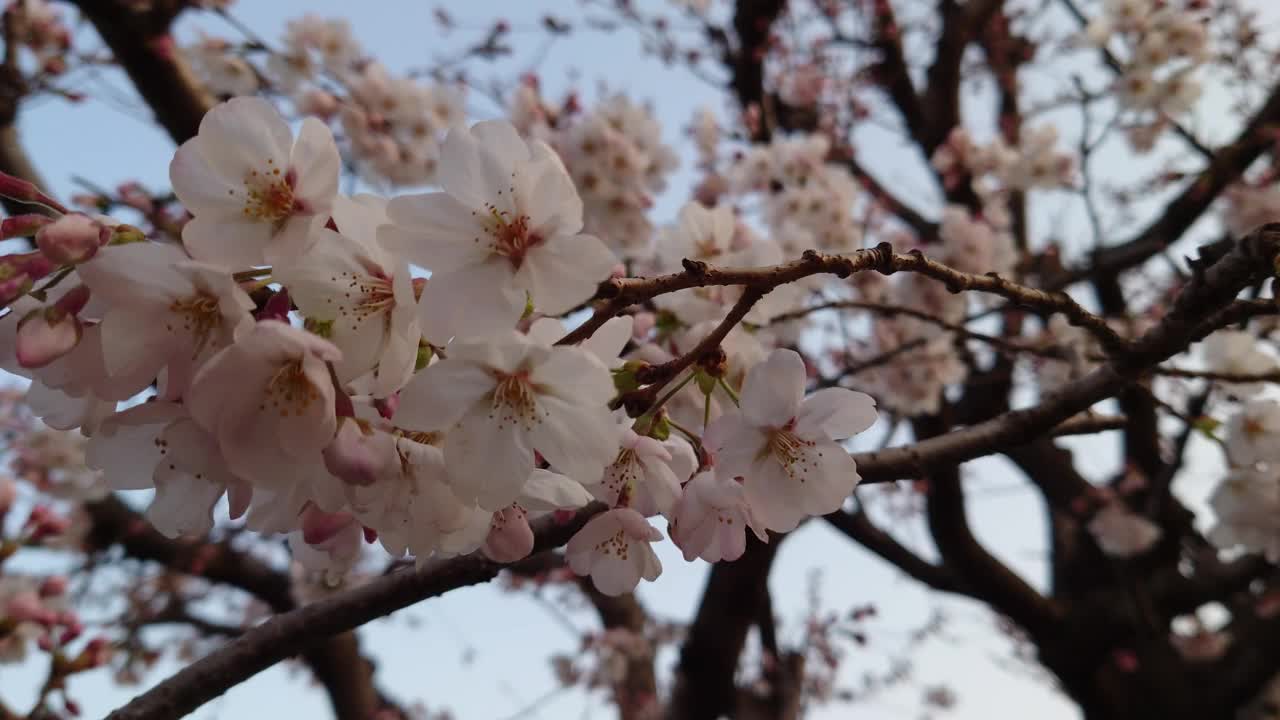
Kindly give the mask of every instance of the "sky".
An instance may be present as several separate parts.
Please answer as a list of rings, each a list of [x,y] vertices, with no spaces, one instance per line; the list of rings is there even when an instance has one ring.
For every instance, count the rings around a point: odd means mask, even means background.
[[[870,694],[852,710],[866,720],[920,717],[923,689],[946,684],[956,692],[958,705],[945,716],[961,720],[1034,717],[1055,720],[1080,717],[1036,668],[1015,662],[1011,643],[998,632],[996,619],[979,604],[928,593],[820,522],[811,522],[784,541],[770,580],[783,643],[798,643],[811,583],[819,579],[821,605],[835,613],[870,603],[880,614],[865,626],[870,644],[852,651],[841,679],[856,690],[864,674],[883,675],[897,658],[906,657],[914,665],[911,683]],[[614,714],[600,696],[558,691],[547,658],[554,653],[578,654],[578,630],[596,626],[590,612],[553,613],[546,601],[485,586],[456,591],[361,628],[362,645],[376,661],[378,683],[396,698],[454,712],[457,718],[609,718]],[[603,84],[655,105],[668,142],[687,149],[681,130],[697,108],[708,106],[724,114],[723,95],[701,80],[643,57],[640,39],[632,32],[579,32],[542,50],[537,11],[549,8],[571,16],[579,4],[562,1],[450,0],[438,3],[453,15],[461,31],[440,39],[430,16],[436,4],[414,0],[370,0],[357,5],[345,0],[242,0],[233,7],[234,15],[267,39],[278,38],[286,21],[305,12],[349,18],[364,47],[393,70],[420,67],[477,35],[497,17],[510,19],[517,56],[504,67],[526,69],[533,57],[551,98],[572,79],[589,90]],[[54,193],[64,197],[79,189],[73,179],[80,176],[105,186],[134,178],[153,188],[165,188],[172,145],[118,76],[108,71],[94,81],[93,99],[73,106],[59,100],[44,100],[22,111],[22,138]],[[1044,586],[1046,541],[1039,502],[1004,460],[986,459],[965,465],[966,486],[973,497],[969,518],[980,539],[1035,585]],[[193,717],[328,717],[327,701],[299,668],[278,667],[261,674],[198,711]],[[690,618],[708,569],[704,562],[686,563],[668,541],[657,546],[665,570],[658,582],[641,588],[640,599],[658,618]],[[133,692],[114,685],[102,672],[72,678],[72,691],[94,717],[125,701]],[[899,160],[900,144],[872,141],[866,164],[886,171],[889,185],[923,193],[922,185]],[[1184,496],[1201,503],[1219,467],[1210,449],[1201,448],[1179,482]],[[1117,446],[1113,432],[1110,437],[1068,441],[1094,477],[1116,466]],[[655,220],[672,219],[695,175],[687,161],[655,208]],[[42,667],[1,668],[5,698],[23,708],[22,688],[38,684]],[[937,610],[949,617],[943,634],[912,649],[911,635]],[[233,38],[237,34],[215,17],[204,16],[181,27],[188,39],[196,27]],[[474,120],[496,116],[501,109],[479,96],[470,103]],[[818,720],[848,716],[849,708],[838,705],[813,711]],[[930,552],[922,531],[914,524],[903,537]],[[146,680],[156,682],[177,666],[166,658]],[[676,659],[668,651],[658,661],[668,670]]]

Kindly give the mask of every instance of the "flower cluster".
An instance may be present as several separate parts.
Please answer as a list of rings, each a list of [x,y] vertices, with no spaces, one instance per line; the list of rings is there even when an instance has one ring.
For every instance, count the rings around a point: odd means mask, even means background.
[[[624,94],[610,95],[586,112],[580,112],[575,102],[554,110],[538,95],[536,82],[531,80],[517,88],[510,109],[510,121],[527,137],[542,139],[556,150],[581,194],[586,229],[600,237],[624,260],[643,258],[649,254],[653,228],[648,216],[654,197],[666,187],[667,177],[679,163],[674,150],[663,142],[660,127],[650,108],[635,104]]]
[[[1153,137],[1149,129],[1165,127],[1168,116],[1187,112],[1201,96],[1202,88],[1196,71],[1210,59],[1210,47],[1205,4],[1194,0],[1167,2],[1160,0],[1106,0],[1102,13],[1089,24],[1084,33],[1087,42],[1105,50],[1117,42],[1124,48],[1119,75],[1116,81],[1116,94],[1122,106],[1140,115],[1157,117],[1137,127],[1130,138]],[[1146,142],[1134,142],[1136,148],[1150,147]]]
[[[440,159],[440,143],[448,129],[463,122],[465,95],[460,85],[422,81],[411,77],[393,77],[380,62],[366,60],[348,22],[307,15],[289,22],[279,48],[265,48],[252,42],[245,47],[218,37],[204,37],[186,49],[194,68],[210,91],[222,96],[252,95],[266,86],[288,97],[300,114],[321,118],[341,130],[351,160],[362,176],[373,182],[394,185],[419,185],[435,182]]]
[[[568,565],[609,595],[625,592],[662,571],[651,544],[663,535],[648,519],[662,514],[686,557],[729,561],[743,554],[746,530],[789,532],[805,518],[838,510],[859,479],[852,458],[837,442],[867,429],[877,418],[871,397],[838,387],[804,397],[808,374],[799,353],[726,338],[721,364],[697,363],[635,421],[609,406],[645,362],[619,359],[629,343],[637,356],[655,350],[656,323],[628,316],[612,319],[580,345],[561,345],[564,316],[591,299],[619,263],[603,241],[584,232],[584,203],[557,151],[500,120],[452,129],[440,147],[439,191],[391,198],[339,195],[340,153],[326,124],[308,117],[296,133],[266,100],[237,97],[210,110],[195,137],[177,149],[169,170],[175,194],[191,214],[177,244],[146,240],[137,229],[70,213],[35,230],[72,226],[42,254],[57,268],[41,288],[17,299],[0,322],[0,366],[31,379],[31,408],[51,426],[89,435],[83,458],[112,490],[154,489],[147,517],[166,536],[206,534],[220,503],[258,532],[287,533],[296,561],[336,582],[360,560],[363,544],[377,540],[391,555],[425,558],[480,551],[498,562],[514,562],[533,551],[532,517],[604,503],[566,547]],[[731,214],[691,207],[686,213],[688,255],[727,249],[735,224]],[[694,348],[728,310],[717,301],[681,344]],[[681,410],[675,394],[687,388],[702,395]],[[34,446],[22,452],[72,452],[74,447]]]

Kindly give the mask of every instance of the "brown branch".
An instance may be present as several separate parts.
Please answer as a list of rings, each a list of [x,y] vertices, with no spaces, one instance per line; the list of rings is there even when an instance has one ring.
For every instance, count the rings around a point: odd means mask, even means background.
[[[1046,291],[1014,283],[995,274],[979,275],[961,272],[926,257],[918,251],[902,254],[894,253],[891,244],[882,243],[875,248],[860,250],[844,255],[831,255],[809,250],[799,260],[772,266],[744,269],[721,269],[699,261],[684,260],[685,271],[649,278],[617,278],[602,282],[597,292],[597,299],[605,300],[587,321],[557,342],[562,345],[575,344],[590,336],[607,321],[631,305],[665,294],[695,287],[739,285],[764,292],[811,275],[830,274],[843,278],[855,272],[873,270],[886,275],[901,271],[920,273],[943,283],[950,292],[979,291],[1004,297],[1015,304],[1046,312],[1061,312],[1070,323],[1088,330],[1108,352],[1124,352],[1129,344],[1109,327],[1104,319],[1092,314],[1066,293],[1054,291]]]
[[[730,86],[744,111],[757,110],[761,113],[760,121],[753,131],[753,140],[758,142],[767,141],[772,131],[772,124],[767,116],[769,109],[764,84],[764,59],[769,47],[772,26],[785,9],[786,0],[737,0],[732,22],[737,40],[737,47],[731,52],[726,52],[723,59],[731,74]]]
[[[823,517],[828,523],[854,541],[915,580],[935,590],[964,594],[957,579],[946,567],[934,564],[922,558],[891,535],[875,525],[862,509],[854,512],[839,510]]]
[[[734,678],[749,629],[756,622],[767,594],[767,579],[782,536],[773,535],[769,544],[761,543],[748,533],[746,553],[732,563],[716,563],[712,568],[695,618],[689,628],[681,653],[667,716],[669,720],[715,720],[722,717],[737,717],[736,704],[738,695]]]
[[[277,615],[297,609],[290,590],[290,577],[253,556],[233,549],[229,545],[171,540],[158,532],[141,516],[113,495],[102,500],[84,505],[93,523],[87,542],[93,547],[104,548],[119,544],[129,556],[158,563],[174,571],[190,574],[243,590],[269,606]],[[387,704],[373,685],[373,665],[361,655],[356,634],[348,632],[325,638],[304,653],[304,659],[328,692],[336,717],[342,720],[366,720]]]
[[[138,4],[119,0],[75,0],[82,13],[93,25],[143,99],[155,114],[155,119],[179,145],[197,134],[201,118],[214,105],[214,99],[201,85],[182,56],[170,32],[172,22],[181,3]]]
[[[343,633],[420,601],[460,587],[486,582],[496,576],[504,567],[476,554],[429,563],[420,569],[391,573],[367,584],[276,616],[190,665],[107,716],[113,720],[161,720],[183,716],[259,672],[299,652],[322,644],[326,638]],[[598,502],[579,512],[572,521],[560,525],[550,516],[537,523],[534,554],[565,543],[592,515],[604,509]]]
[[[1103,274],[1117,274],[1139,265],[1169,247],[1180,238],[1229,185],[1237,181],[1253,163],[1274,146],[1274,138],[1269,130],[1280,121],[1280,86],[1277,86],[1233,142],[1219,149],[1204,169],[1189,182],[1184,190],[1166,206],[1162,214],[1135,237],[1127,242],[1098,250],[1084,266],[1046,278],[1046,287],[1061,288]]]
[[[873,67],[874,77],[882,86],[901,115],[911,136],[922,140],[930,137],[929,124],[925,116],[921,99],[912,81],[902,42],[902,31],[891,3],[886,0],[878,0],[872,4],[872,44],[880,54],[880,61]]]

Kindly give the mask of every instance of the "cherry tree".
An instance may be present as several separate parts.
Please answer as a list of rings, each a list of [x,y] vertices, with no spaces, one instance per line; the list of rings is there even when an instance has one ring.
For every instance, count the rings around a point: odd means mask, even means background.
[[[1256,4],[1241,0],[720,0],[549,4],[534,31],[543,48],[586,34],[640,37],[650,62],[699,78],[721,101],[672,128],[659,108],[620,91],[559,90],[537,72],[498,72],[525,49],[508,21],[461,29],[446,4],[421,29],[423,37],[468,35],[460,53],[395,71],[357,41],[351,19],[301,14],[281,29],[247,27],[227,0],[13,0],[4,7],[0,95],[0,239],[0,367],[14,376],[2,398],[10,477],[0,479],[0,664],[48,663],[32,707],[10,706],[0,685],[0,718],[180,718],[279,662],[300,658],[340,719],[443,717],[382,690],[362,625],[463,587],[493,581],[510,594],[564,590],[599,619],[580,657],[549,657],[563,686],[606,695],[621,718],[795,718],[863,698],[840,673],[875,609],[850,596],[841,614],[810,612],[801,642],[782,639],[768,579],[781,545],[799,528],[823,523],[922,587],[987,607],[1043,677],[1091,719],[1274,717],[1280,704],[1280,361],[1272,278],[1280,267],[1280,88],[1271,69],[1280,50]],[[84,192],[61,198],[39,174],[41,148],[19,142],[18,112],[46,98],[75,103],[105,91],[99,70],[119,69],[173,144],[166,188],[110,177],[80,179]],[[1045,581],[1021,574],[971,524],[975,460],[997,457],[1037,496],[1049,541]],[[664,543],[686,562],[711,564],[692,615],[670,621],[645,608],[645,589],[662,587]],[[114,710],[75,693],[71,679],[91,672],[137,687],[134,699]],[[1192,466],[1212,468],[1213,488],[1201,502],[1179,488]],[[926,687],[927,711],[942,713],[966,687]],[[154,670],[176,637],[188,666],[162,678]],[[890,668],[879,684],[901,682],[910,671]],[[676,213],[659,213],[658,198],[678,198]]]

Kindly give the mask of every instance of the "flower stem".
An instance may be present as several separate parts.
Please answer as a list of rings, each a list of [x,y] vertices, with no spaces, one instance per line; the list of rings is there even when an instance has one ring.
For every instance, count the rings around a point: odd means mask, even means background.
[[[736,406],[740,406],[740,399],[738,394],[722,377],[717,379],[718,384],[729,396],[735,405]]]

